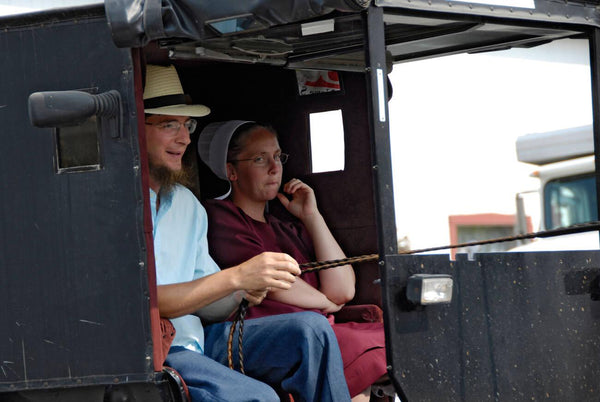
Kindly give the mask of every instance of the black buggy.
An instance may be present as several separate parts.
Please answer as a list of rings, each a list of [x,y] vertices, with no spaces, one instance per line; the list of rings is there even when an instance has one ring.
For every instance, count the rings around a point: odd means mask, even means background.
[[[600,345],[598,289],[600,258],[598,250],[528,253],[458,255],[454,262],[445,255],[407,255],[398,253],[394,215],[388,108],[392,88],[387,77],[394,64],[453,54],[534,46],[563,38],[583,38],[589,40],[595,137],[598,144],[600,32],[597,2],[536,0],[528,7],[441,0],[325,0],[280,1],[106,0],[104,4],[0,18],[0,134],[2,138],[0,255],[0,401],[175,401],[185,399],[184,387],[176,375],[163,368],[162,334],[156,299],[143,120],[142,77],[146,63],[175,64],[187,90],[195,101],[210,105],[214,112],[200,124],[229,119],[269,120],[280,131],[282,148],[294,152],[285,171],[318,189],[320,207],[347,255],[378,254],[376,260],[355,265],[358,281],[356,304],[373,304],[383,309],[390,374],[402,401],[597,401],[600,397]],[[311,163],[310,114],[340,110],[344,131],[344,170],[315,173]],[[218,191],[218,182],[191,147],[186,159],[196,173],[194,191],[201,200]],[[451,299],[431,304],[421,299],[430,281],[451,284]],[[333,81],[333,85],[306,85],[320,78]]]

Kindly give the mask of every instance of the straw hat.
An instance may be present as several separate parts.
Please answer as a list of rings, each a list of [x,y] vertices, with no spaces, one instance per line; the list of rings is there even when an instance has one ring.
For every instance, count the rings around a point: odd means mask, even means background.
[[[254,123],[253,121],[231,120],[232,121],[210,123],[206,126],[199,135],[197,147],[200,158],[213,172],[217,177],[228,182],[227,169],[227,156],[230,140],[238,128],[247,123]],[[226,194],[217,198],[224,198],[229,195],[230,189]]]
[[[177,72],[174,66],[168,66],[146,65],[146,83],[143,96],[145,113],[167,115],[180,116],[201,117],[209,114],[210,110],[207,106],[201,105],[193,105],[188,102],[189,97],[184,92]]]

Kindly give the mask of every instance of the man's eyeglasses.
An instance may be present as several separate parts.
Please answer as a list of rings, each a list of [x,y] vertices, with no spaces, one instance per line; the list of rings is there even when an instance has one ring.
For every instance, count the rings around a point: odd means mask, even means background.
[[[182,126],[183,126],[188,130],[190,134],[194,132],[197,126],[197,121],[194,119],[189,119],[182,123],[176,120],[169,121],[158,123],[150,123],[146,122],[145,124],[157,127],[160,130],[169,136],[173,136],[177,135]]]
[[[251,158],[243,159],[239,159],[229,160],[228,162],[251,161],[254,166],[263,167],[268,165],[269,161],[268,155],[265,154]],[[282,165],[286,163],[290,154],[285,153],[275,154],[272,158],[275,162]]]

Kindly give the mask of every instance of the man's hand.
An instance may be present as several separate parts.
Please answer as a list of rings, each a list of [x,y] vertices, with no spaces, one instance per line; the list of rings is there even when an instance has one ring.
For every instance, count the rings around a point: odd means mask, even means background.
[[[265,291],[269,289],[289,289],[296,280],[296,276],[301,273],[298,263],[290,256],[284,253],[264,252],[235,267],[237,271],[238,288],[248,291]]]
[[[245,292],[245,294],[244,298],[249,302],[249,306],[254,306],[259,304],[263,301],[266,296],[268,292],[267,288],[266,290],[249,290]]]

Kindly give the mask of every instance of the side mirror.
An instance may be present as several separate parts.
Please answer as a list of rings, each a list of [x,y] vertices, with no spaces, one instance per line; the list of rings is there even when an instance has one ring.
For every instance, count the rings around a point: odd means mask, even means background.
[[[67,91],[35,92],[30,95],[28,104],[30,120],[33,125],[40,128],[74,126],[82,123],[87,119],[95,115],[112,120],[115,127],[111,127],[112,138],[121,138],[122,128],[121,122],[122,110],[120,93],[115,90],[108,91],[104,93],[95,95],[82,91],[71,90]]]

